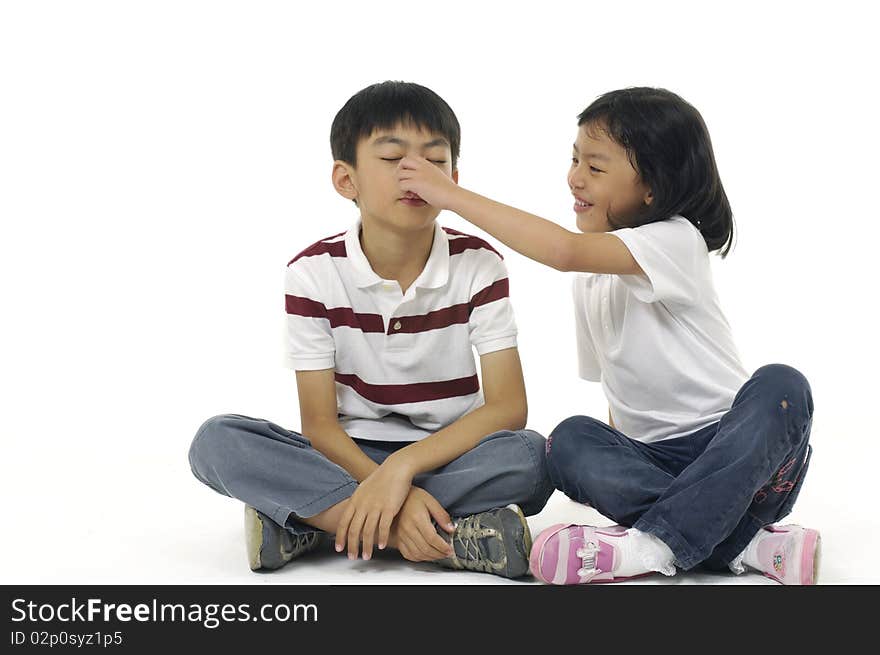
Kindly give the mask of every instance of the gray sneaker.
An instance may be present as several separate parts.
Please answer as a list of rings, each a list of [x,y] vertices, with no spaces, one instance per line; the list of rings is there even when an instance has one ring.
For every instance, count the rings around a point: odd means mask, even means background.
[[[245,539],[249,566],[252,571],[278,569],[291,560],[315,549],[323,540],[323,533],[317,532],[300,535],[293,534],[250,506],[245,506]]]
[[[509,578],[521,577],[529,572],[529,555],[532,544],[531,534],[524,515],[517,505],[512,504],[506,507],[490,510],[459,519],[455,523],[455,532],[451,535],[441,530],[440,533],[453,545],[454,556],[439,561],[439,563],[450,568],[486,572]]]

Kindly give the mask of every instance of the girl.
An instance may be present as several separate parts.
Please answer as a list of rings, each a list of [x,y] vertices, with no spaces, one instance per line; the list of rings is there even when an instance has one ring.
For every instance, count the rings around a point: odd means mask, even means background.
[[[749,377],[742,365],[713,286],[708,253],[715,250],[726,256],[733,242],[733,216],[718,173],[708,131],[698,111],[678,96],[660,88],[632,88],[605,93],[580,114],[568,180],[580,233],[571,232],[554,223],[488,199],[457,186],[434,165],[423,159],[405,158],[397,165],[401,187],[435,206],[451,210],[524,255],[561,271],[578,271],[574,291],[580,376],[600,383],[609,401],[609,424],[584,416],[569,417],[554,429],[547,442],[549,473],[556,487],[577,502],[587,503],[620,525],[610,528],[557,524],[539,534],[529,560],[535,577],[552,584],[614,582],[657,571],[669,575],[698,566],[741,573],[749,566],[785,584],[814,584],[818,565],[819,533],[796,525],[772,526],[790,512],[806,473],[811,449],[808,444],[813,406],[809,384],[799,371],[779,363],[762,367]]]

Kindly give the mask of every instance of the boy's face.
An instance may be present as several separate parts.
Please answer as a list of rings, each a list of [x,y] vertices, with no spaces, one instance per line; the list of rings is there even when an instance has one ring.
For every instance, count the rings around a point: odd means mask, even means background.
[[[572,164],[568,176],[568,183],[574,198],[574,208],[577,218],[577,226],[583,232],[606,232],[615,228],[608,221],[609,214],[612,218],[627,220],[652,201],[651,191],[641,180],[639,175],[632,165],[625,148],[610,138],[604,130],[595,125],[585,124],[579,128],[573,148]]]
[[[389,129],[375,130],[368,138],[360,139],[356,149],[356,168],[343,161],[334,162],[333,177],[334,186],[340,194],[347,198],[356,200],[364,222],[382,226],[400,232],[424,230],[432,225],[439,211],[413,194],[402,191],[397,180],[397,167],[401,157],[418,155],[431,161],[457,182],[458,174],[452,169],[450,144],[445,137],[407,123],[403,123]]]

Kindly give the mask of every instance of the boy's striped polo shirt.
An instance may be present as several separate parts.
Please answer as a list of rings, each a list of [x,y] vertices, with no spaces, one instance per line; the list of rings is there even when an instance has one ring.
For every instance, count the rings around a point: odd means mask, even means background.
[[[319,241],[298,254],[287,266],[285,286],[287,319],[286,340],[286,365],[296,370],[335,369],[339,422],[350,436],[369,440],[412,441],[427,437],[483,404],[472,348],[481,355],[516,346],[516,324],[509,299],[508,276],[501,255],[483,240],[436,224],[432,248],[424,270],[403,295],[397,282],[384,280],[373,271],[360,245],[360,220],[349,231]]]

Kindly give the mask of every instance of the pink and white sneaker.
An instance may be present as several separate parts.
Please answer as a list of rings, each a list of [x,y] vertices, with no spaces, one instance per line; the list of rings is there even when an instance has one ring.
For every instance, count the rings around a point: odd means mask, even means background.
[[[791,524],[783,526],[765,526],[759,537],[750,544],[744,556],[744,562],[760,571],[766,576],[786,585],[812,585],[816,583],[820,561],[821,539],[818,531]]]
[[[530,568],[533,575],[545,583],[561,585],[618,582],[649,574],[650,572],[624,576],[615,575],[615,571],[619,570],[622,558],[621,542],[627,535],[627,528],[623,526],[598,527],[570,524],[556,524],[542,531],[535,541],[530,554]]]

